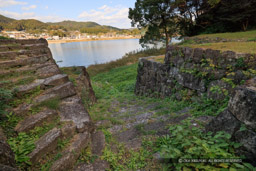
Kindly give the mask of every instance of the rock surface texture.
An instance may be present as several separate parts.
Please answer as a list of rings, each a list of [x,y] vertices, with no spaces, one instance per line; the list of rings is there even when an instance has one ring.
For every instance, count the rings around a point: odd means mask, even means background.
[[[237,151],[240,155],[244,155],[251,162],[255,164],[256,158],[256,76],[256,54],[240,54],[230,51],[223,52],[216,50],[198,48],[194,49],[186,47],[169,46],[165,58],[164,63],[160,63],[152,60],[152,57],[142,58],[139,61],[137,80],[135,90],[136,95],[152,96],[161,98],[171,96],[176,97],[177,100],[185,100],[194,96],[200,96],[205,94],[207,97],[219,101],[231,96],[227,109],[221,113],[205,126],[206,131],[210,131],[215,133],[218,131],[224,131],[231,134],[233,140],[240,143],[242,145]],[[123,139],[128,140],[132,133],[128,133]],[[218,42],[223,40],[215,39]]]
[[[22,118],[14,129],[18,133],[29,133],[34,132],[41,128],[47,129],[47,131],[41,133],[34,143],[36,148],[28,155],[33,165],[31,167],[32,170],[40,170],[40,167],[47,162],[51,164],[50,170],[66,170],[76,168],[77,160],[81,152],[91,143],[91,135],[95,128],[87,111],[79,95],[78,90],[74,84],[70,82],[68,76],[62,73],[52,57],[47,41],[43,39],[37,40],[0,40],[0,81],[3,81],[0,86],[6,89],[12,90],[17,102],[14,106],[13,113]],[[0,170],[3,168],[9,170],[15,166],[14,155],[0,130],[1,141],[0,139]],[[80,83],[84,85],[93,102],[96,100],[90,82],[88,73],[84,67],[83,72],[83,77],[80,78]],[[61,148],[59,147],[61,142],[68,142]],[[56,157],[59,153],[63,157]]]
[[[228,108],[224,112],[220,114],[215,118],[206,126],[206,130],[213,132],[220,131],[224,131],[230,134],[235,141],[240,143],[242,146],[237,150],[239,154],[245,155],[249,160],[255,164],[256,154],[256,134],[255,130],[256,126],[256,119],[255,121],[256,115],[256,88],[255,83],[256,77],[247,81],[247,85],[237,87],[229,102]]]
[[[179,101],[183,97],[194,95],[200,95],[207,92],[207,96],[216,100],[222,100],[233,92],[233,87],[251,78],[255,75],[256,61],[256,55],[250,54],[239,54],[230,51],[220,52],[219,50],[203,49],[198,48],[194,49],[187,47],[168,46],[164,63],[160,63],[150,59],[153,57],[142,58],[139,60],[138,73],[135,91],[135,94],[140,95],[160,97],[166,97],[175,95]],[[185,91],[179,91],[181,90],[187,90]]]

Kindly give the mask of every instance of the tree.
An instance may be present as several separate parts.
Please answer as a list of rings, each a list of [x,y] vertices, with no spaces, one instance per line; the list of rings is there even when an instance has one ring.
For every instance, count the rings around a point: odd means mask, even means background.
[[[213,0],[204,0],[201,6],[201,14],[196,20],[196,27],[193,29],[197,31],[197,35],[199,33],[207,33],[226,32],[239,31],[243,30],[244,31],[248,29],[248,28],[252,28],[256,26],[256,0],[218,0],[220,1],[215,0],[215,4]]]
[[[165,40],[166,47],[167,47],[171,38],[176,31],[175,15],[174,0],[137,0],[135,4],[135,8],[134,9],[130,8],[129,11],[129,17],[132,21],[132,27],[136,26],[140,29],[143,28],[147,28],[146,31],[145,35],[140,39],[140,43],[142,44],[153,43],[160,40],[161,41]]]

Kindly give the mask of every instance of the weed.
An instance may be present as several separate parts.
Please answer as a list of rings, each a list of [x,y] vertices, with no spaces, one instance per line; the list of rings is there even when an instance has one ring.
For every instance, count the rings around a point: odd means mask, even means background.
[[[32,152],[35,147],[34,142],[34,137],[32,137],[25,133],[19,133],[17,137],[13,138],[9,138],[8,141],[9,144],[12,150],[14,151],[15,155],[15,160],[17,164],[20,168],[24,168],[31,165],[30,159],[27,155]]]
[[[182,170],[186,169],[193,170],[214,170],[217,168],[227,168],[235,170],[241,168],[250,170],[248,169],[253,166],[247,164],[219,163],[212,163],[214,162],[196,164],[192,163],[182,163],[174,162],[173,160],[182,159],[212,159],[216,158],[220,159],[231,158],[240,158],[235,155],[235,148],[240,147],[240,144],[232,142],[230,139],[232,137],[228,134],[223,132],[217,132],[214,136],[211,132],[203,133],[200,128],[194,127],[191,126],[190,120],[186,120],[180,125],[175,125],[170,127],[169,130],[171,135],[169,135],[159,138],[156,143],[159,149],[158,150],[164,158],[174,159],[171,161],[169,169],[174,170]]]
[[[228,105],[229,98],[228,97],[224,100],[216,100],[210,99],[205,96],[204,95],[200,101],[201,102],[195,102],[190,105],[194,108],[191,111],[192,115],[195,116],[216,116],[220,113],[225,110]]]
[[[3,117],[2,115],[6,114],[5,110],[8,106],[9,108],[9,105],[7,105],[8,101],[10,101],[13,97],[13,96],[12,92],[6,89],[0,88],[0,118]]]
[[[57,110],[59,109],[60,99],[58,98],[54,98],[46,101],[43,101],[43,102],[35,106],[40,107],[46,107],[50,109]]]

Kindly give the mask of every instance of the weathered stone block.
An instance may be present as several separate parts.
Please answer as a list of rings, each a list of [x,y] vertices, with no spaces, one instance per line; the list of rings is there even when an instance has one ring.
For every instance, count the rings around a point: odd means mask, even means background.
[[[256,129],[256,88],[254,87],[241,87],[236,89],[234,94],[231,98],[229,102],[229,106],[228,107],[229,109],[235,117],[239,120],[252,128]]]
[[[211,120],[211,122],[205,126],[205,128],[207,132],[211,131],[211,132],[215,133],[219,131],[224,131],[229,134],[232,135],[238,130],[240,129],[241,123],[241,122],[234,117],[230,111],[226,109],[226,110],[219,114],[218,116]]]

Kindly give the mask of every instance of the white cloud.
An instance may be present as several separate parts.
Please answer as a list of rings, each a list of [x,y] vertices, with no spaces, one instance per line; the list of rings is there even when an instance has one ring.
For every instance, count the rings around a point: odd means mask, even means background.
[[[1,8],[4,7],[12,6],[17,5],[25,5],[28,3],[26,2],[19,1],[13,0],[0,0],[0,6]]]
[[[37,8],[37,6],[35,5],[31,5],[27,7],[22,7],[22,10],[29,10]]]
[[[130,22],[130,21],[128,18],[128,13],[129,9],[124,7],[118,6],[114,7],[106,6],[108,5],[104,5],[101,7],[97,9],[99,10],[94,10],[86,11],[82,12],[78,17],[81,19],[88,21],[92,21],[105,25],[109,25],[121,28],[127,28],[131,27]]]
[[[1,14],[8,17],[16,19],[34,19],[45,22],[57,22],[65,20],[66,19],[58,16],[51,15],[47,16],[38,16],[33,12],[26,12],[22,13],[12,12],[4,10],[0,10],[0,14]]]

